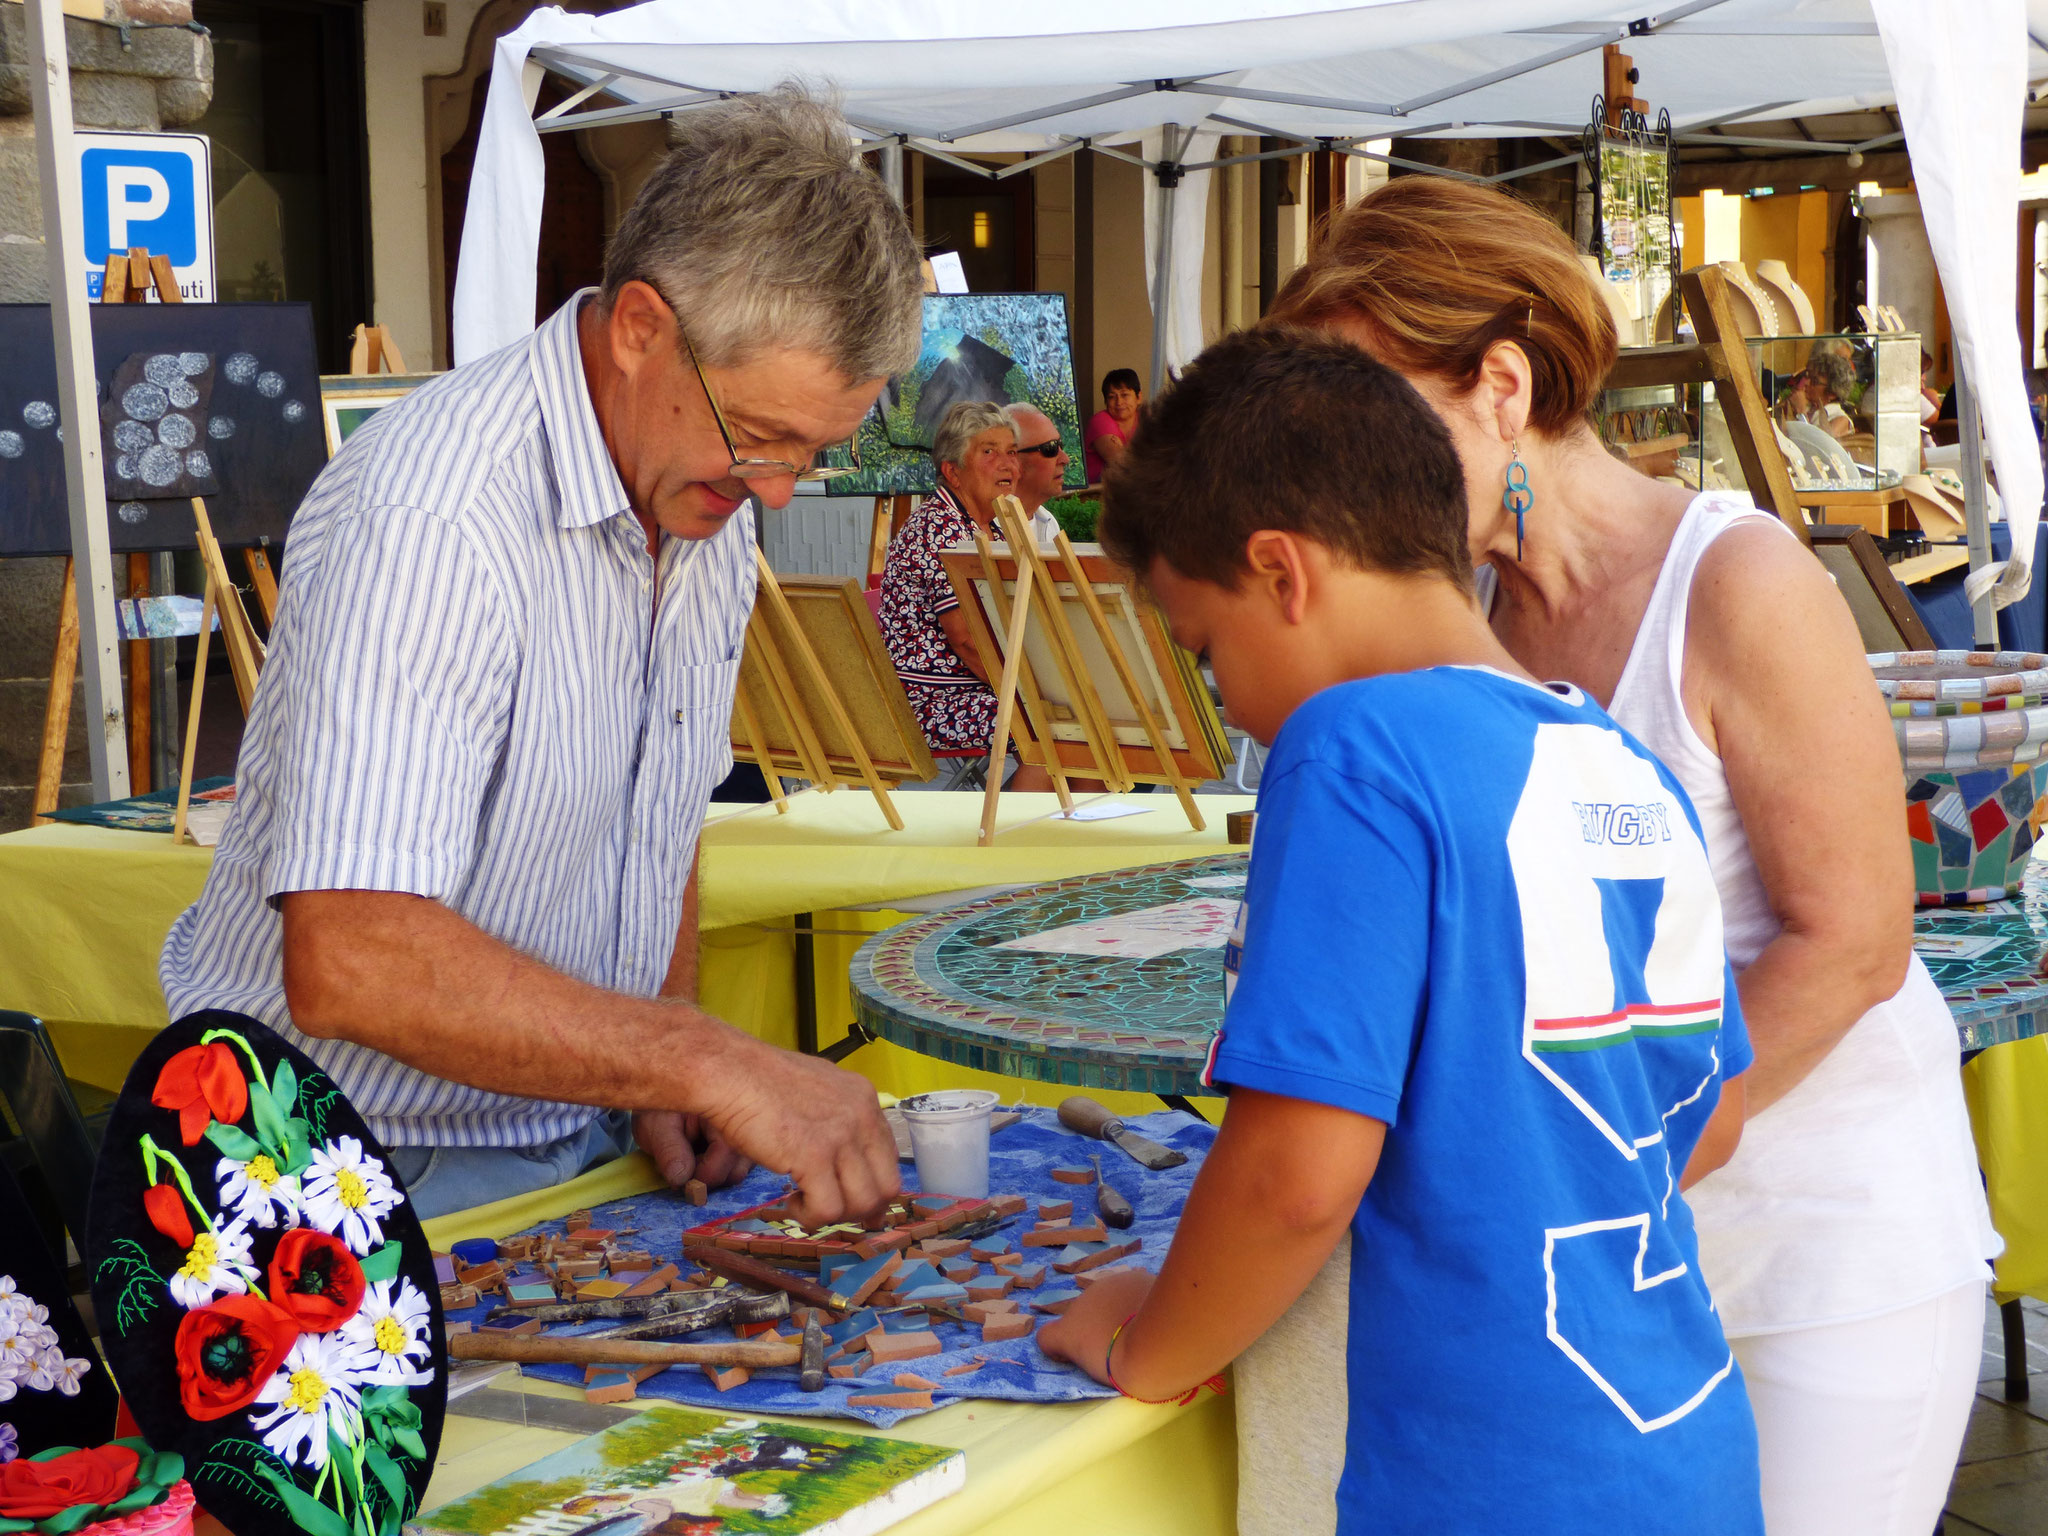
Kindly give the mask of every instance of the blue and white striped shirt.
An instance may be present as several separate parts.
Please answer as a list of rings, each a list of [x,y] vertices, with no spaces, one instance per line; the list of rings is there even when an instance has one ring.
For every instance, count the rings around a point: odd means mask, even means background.
[[[292,1031],[282,981],[281,894],[310,890],[391,890],[433,898],[508,945],[580,981],[639,997],[655,996],[668,968],[709,793],[730,768],[729,723],[740,651],[757,584],[750,504],[708,541],[664,537],[655,560],[604,442],[586,388],[577,336],[578,294],[531,337],[425,386],[363,425],[322,473],[293,521],[274,633],[241,746],[237,800],[200,899],[173,923],[159,966],[171,1018],[209,1007],[239,1010],[278,1028],[333,1075],[379,1136],[392,1145],[537,1145],[574,1132],[595,1109],[510,1096],[439,1080],[367,1048]]]

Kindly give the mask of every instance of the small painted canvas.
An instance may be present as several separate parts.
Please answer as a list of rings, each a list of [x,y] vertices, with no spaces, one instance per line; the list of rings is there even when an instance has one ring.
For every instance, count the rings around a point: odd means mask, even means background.
[[[336,453],[349,437],[380,410],[403,399],[415,389],[441,375],[434,373],[419,374],[323,375],[320,380],[322,407],[329,455]]]
[[[637,1415],[407,1523],[407,1536],[580,1536],[587,1532],[644,1532],[661,1536],[862,1536],[885,1529],[964,1486],[966,1456],[957,1450],[809,1425],[801,1426],[664,1406]]]
[[[1030,404],[1047,415],[1059,431],[1070,460],[1065,483],[1072,489],[1086,484],[1066,297],[1060,293],[930,294],[924,298],[922,351],[910,372],[890,382],[856,434],[862,473],[834,480],[831,489],[837,495],[928,493],[937,487],[936,472],[930,455],[935,431],[949,406],[961,400]]]
[[[191,497],[204,496],[216,537],[229,548],[284,541],[290,519],[324,461],[311,309],[304,303],[194,304],[94,305],[90,311],[99,421],[112,547],[117,552],[196,548]],[[0,305],[0,437],[0,557],[69,553],[71,542],[51,312],[47,305]]]

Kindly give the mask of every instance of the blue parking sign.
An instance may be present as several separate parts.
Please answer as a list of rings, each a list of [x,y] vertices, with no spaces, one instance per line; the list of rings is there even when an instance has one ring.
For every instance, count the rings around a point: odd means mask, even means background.
[[[210,146],[201,135],[82,132],[78,135],[88,293],[97,298],[99,272],[110,257],[137,247],[170,259],[185,299],[205,301],[215,298]]]

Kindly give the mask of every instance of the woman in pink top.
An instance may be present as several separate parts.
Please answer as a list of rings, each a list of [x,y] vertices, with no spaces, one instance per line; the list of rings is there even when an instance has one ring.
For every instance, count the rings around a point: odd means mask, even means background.
[[[1392,181],[1344,211],[1276,299],[1272,317],[1333,330],[1402,372],[1447,423],[1467,471],[1475,562],[1493,571],[1492,628],[1535,675],[1577,683],[1668,765],[1695,803],[1722,899],[1727,943],[1757,1059],[1747,1076],[1749,1120],[1736,1157],[1691,1190],[1703,1267],[1756,1411],[1769,1536],[1924,1536],[1938,1521],[1969,1414],[1981,1350],[1987,1258],[1996,1254],[1961,1092],[1955,1022],[1912,946],[1913,889],[1900,760],[1850,612],[1825,571],[1788,530],[1742,497],[1657,483],[1604,452],[1589,413],[1617,352],[1614,325],[1564,233],[1529,206],[1490,188],[1419,175]]]
[[[1107,466],[1119,461],[1126,445],[1136,430],[1142,405],[1142,392],[1137,372],[1128,368],[1117,368],[1105,375],[1102,386],[1105,409],[1096,413],[1088,420],[1083,434],[1087,475],[1091,484],[1100,484]]]

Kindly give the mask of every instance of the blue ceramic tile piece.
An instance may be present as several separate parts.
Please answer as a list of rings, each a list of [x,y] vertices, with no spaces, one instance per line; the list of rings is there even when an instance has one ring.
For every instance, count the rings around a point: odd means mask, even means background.
[[[864,1308],[850,1315],[845,1321],[828,1327],[825,1331],[835,1346],[841,1346],[870,1332],[878,1325],[879,1317],[875,1310]]]
[[[937,1284],[921,1287],[914,1291],[897,1293],[902,1301],[920,1305],[937,1303],[960,1304],[968,1300],[964,1286],[942,1281]]]
[[[2001,788],[2008,775],[2008,769],[1997,768],[1956,775],[1956,783],[1967,807],[1972,808],[1989,798]]]
[[[882,1328],[885,1333],[895,1334],[912,1332],[929,1331],[931,1327],[930,1317],[919,1311],[889,1313],[882,1317]]]

